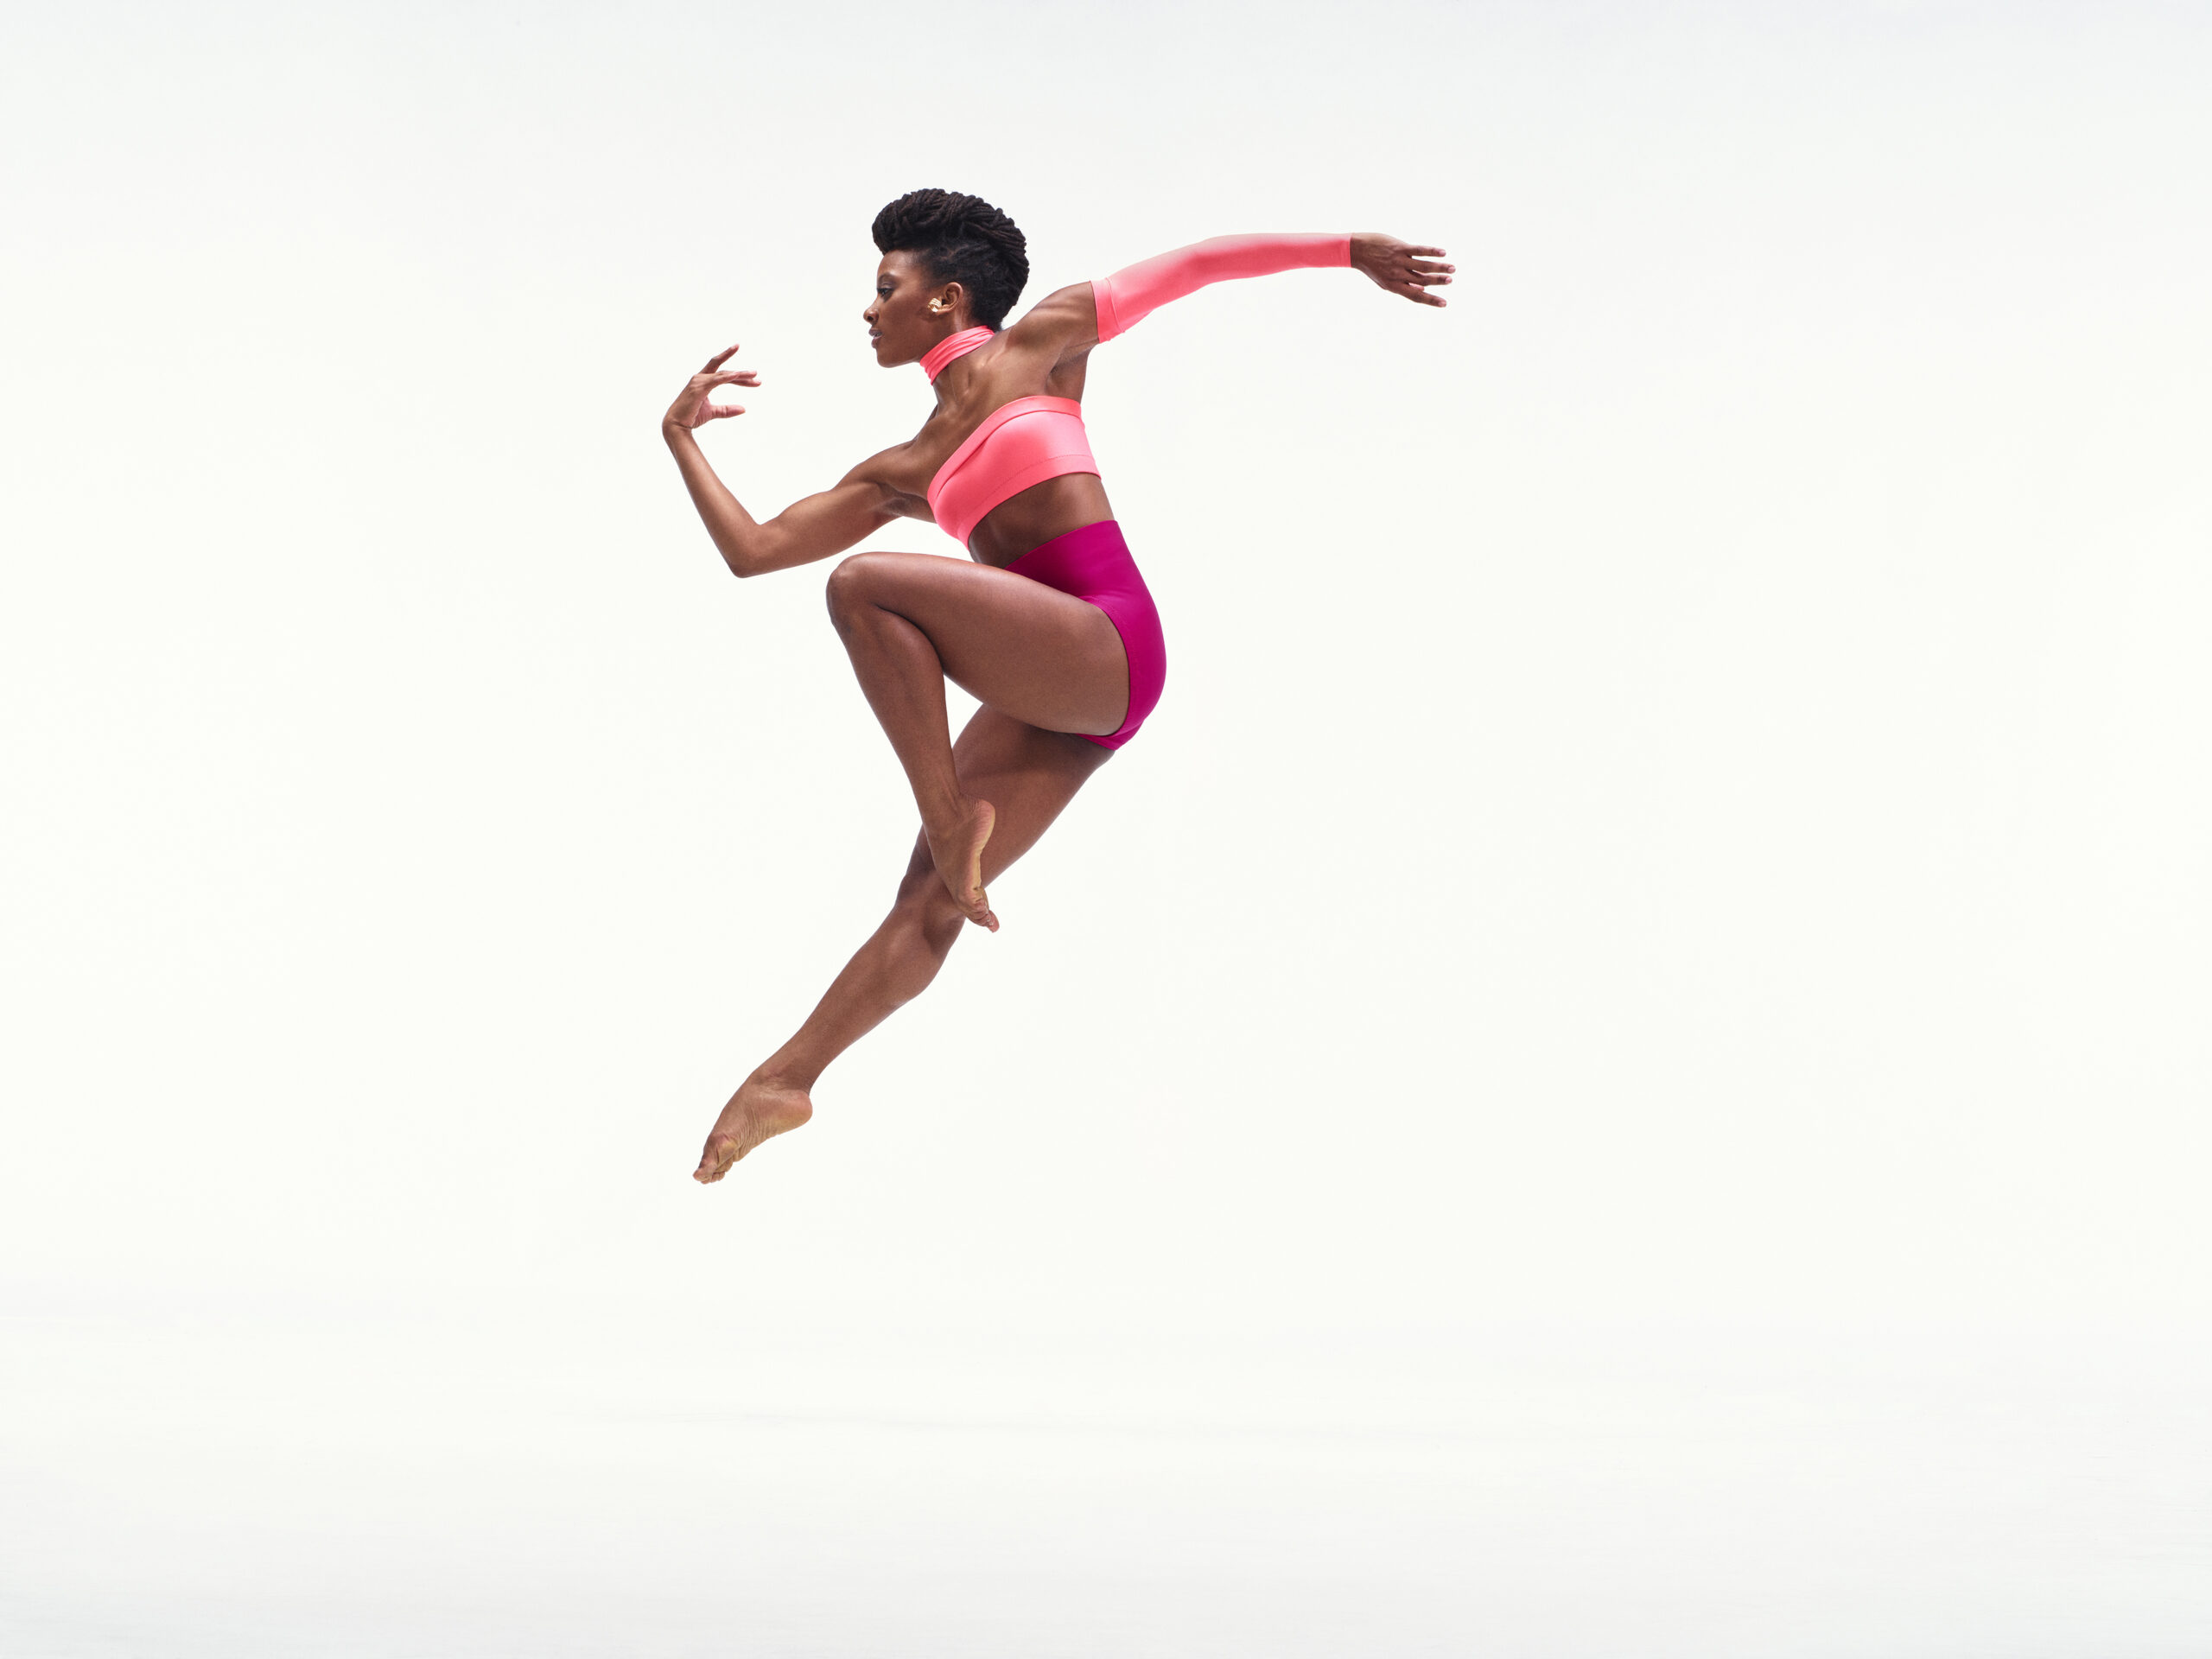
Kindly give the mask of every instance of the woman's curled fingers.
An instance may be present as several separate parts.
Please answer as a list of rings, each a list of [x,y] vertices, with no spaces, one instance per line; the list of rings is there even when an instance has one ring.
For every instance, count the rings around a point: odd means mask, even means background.
[[[694,386],[699,395],[698,416],[701,423],[745,413],[744,406],[715,404],[710,395],[715,389],[727,385],[757,387],[760,384],[757,372],[750,371],[704,372],[695,378]]]
[[[711,399],[713,391],[726,385],[755,388],[760,384],[757,372],[750,370],[726,370],[721,367],[739,348],[734,345],[710,357],[702,369],[690,377],[684,389],[664,417],[664,424],[690,429],[710,421],[745,413],[743,405],[715,404]]]

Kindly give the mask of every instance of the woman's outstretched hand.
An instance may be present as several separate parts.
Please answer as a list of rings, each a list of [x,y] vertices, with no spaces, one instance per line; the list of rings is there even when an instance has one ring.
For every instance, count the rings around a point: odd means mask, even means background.
[[[1443,297],[1427,292],[1429,287],[1450,284],[1455,267],[1440,262],[1446,251],[1440,247],[1412,245],[1381,233],[1355,234],[1350,238],[1350,264],[1386,290],[1414,302],[1439,307],[1446,304]]]
[[[711,391],[723,385],[757,386],[760,383],[753,371],[721,372],[721,365],[740,348],[734,345],[710,358],[701,372],[695,373],[664,416],[664,426],[692,429],[716,419],[744,414],[742,405],[718,404],[709,400]]]

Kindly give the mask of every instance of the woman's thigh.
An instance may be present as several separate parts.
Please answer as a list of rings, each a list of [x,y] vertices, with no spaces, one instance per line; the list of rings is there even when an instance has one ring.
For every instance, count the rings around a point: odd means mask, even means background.
[[[867,552],[844,559],[829,578],[830,608],[842,620],[854,607],[871,605],[905,618],[931,640],[947,677],[988,706],[1047,732],[1107,734],[1117,730],[1128,708],[1128,670],[1121,635],[1103,611],[1083,600],[1007,571],[937,556]]]
[[[1066,734],[1039,728],[987,706],[976,712],[954,743],[954,760],[960,786],[967,796],[991,802],[995,814],[992,835],[983,851],[982,878],[986,887],[1034,844],[1084,785],[1116,752]],[[918,837],[906,880],[919,884],[950,902],[924,837]]]

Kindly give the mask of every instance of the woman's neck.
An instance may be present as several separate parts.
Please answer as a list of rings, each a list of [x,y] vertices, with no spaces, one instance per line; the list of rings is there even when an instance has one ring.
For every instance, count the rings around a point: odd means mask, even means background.
[[[957,332],[940,341],[921,358],[920,363],[929,380],[933,384],[950,365],[987,343],[995,337],[994,331],[987,327],[977,326]]]

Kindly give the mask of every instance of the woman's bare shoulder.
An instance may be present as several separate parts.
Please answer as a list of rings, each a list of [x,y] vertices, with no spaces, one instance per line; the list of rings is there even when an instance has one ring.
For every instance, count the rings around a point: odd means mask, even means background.
[[[1086,352],[1097,343],[1096,307],[1091,284],[1087,282],[1058,289],[1043,297],[1006,331],[1007,345],[1017,351],[1046,354],[1055,363]]]

